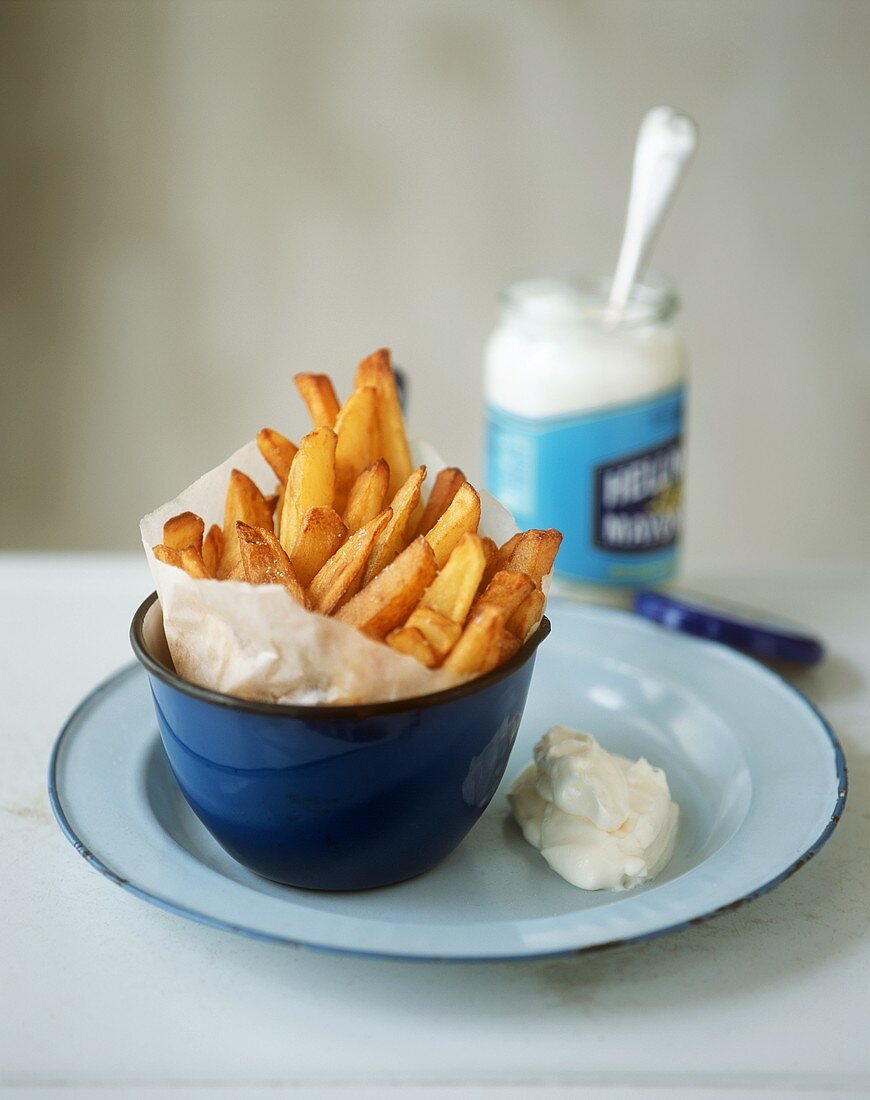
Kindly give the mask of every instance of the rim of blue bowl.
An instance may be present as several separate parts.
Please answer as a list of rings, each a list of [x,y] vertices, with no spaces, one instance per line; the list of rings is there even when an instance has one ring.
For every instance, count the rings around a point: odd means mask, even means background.
[[[135,656],[148,673],[181,692],[205,702],[239,711],[276,717],[313,719],[320,718],[336,719],[349,718],[359,719],[433,707],[472,695],[506,678],[527,662],[551,631],[550,621],[545,615],[535,632],[529,636],[513,656],[489,672],[453,687],[438,692],[396,700],[361,704],[313,705],[270,703],[242,699],[206,688],[185,680],[151,654],[144,639],[144,623],[146,615],[159,596],[156,590],[142,602],[133,617],[130,629],[130,641]]]

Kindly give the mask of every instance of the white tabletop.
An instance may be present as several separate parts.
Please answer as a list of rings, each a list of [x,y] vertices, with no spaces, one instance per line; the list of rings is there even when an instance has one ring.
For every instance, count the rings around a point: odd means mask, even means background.
[[[772,893],[710,923],[636,947],[571,959],[483,965],[394,963],[325,955],[248,940],[189,922],[131,897],[91,870],[62,836],[47,805],[46,770],[50,747],[66,716],[94,684],[131,659],[126,633],[132,612],[151,587],[140,557],[0,555],[0,673],[5,711],[0,750],[0,1095],[33,1098],[184,1097],[405,1097],[522,1098],[577,1096],[598,1098],[870,1096],[870,875],[870,578],[866,569],[804,569],[765,575],[693,576],[694,587],[766,607],[808,623],[829,642],[831,656],[821,668],[796,679],[833,724],[847,753],[851,790],[843,822],[820,856]]]

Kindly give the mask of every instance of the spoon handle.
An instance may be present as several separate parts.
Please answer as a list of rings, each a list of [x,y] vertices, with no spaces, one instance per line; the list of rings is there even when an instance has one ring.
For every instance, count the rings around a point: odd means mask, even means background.
[[[651,109],[643,119],[636,144],[631,189],[623,241],[607,307],[608,318],[617,321],[630,299],[632,288],[644,270],[654,241],[672,203],[675,194],[698,143],[698,128],[693,119],[666,106]]]

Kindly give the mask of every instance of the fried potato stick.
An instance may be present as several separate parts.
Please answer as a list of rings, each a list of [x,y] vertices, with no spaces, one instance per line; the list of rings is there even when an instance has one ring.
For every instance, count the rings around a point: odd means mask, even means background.
[[[388,633],[401,625],[435,578],[437,570],[433,553],[427,542],[421,536],[407,547],[368,584],[364,587],[336,613],[336,619],[354,627],[371,638],[382,641]]]
[[[257,444],[261,454],[270,466],[282,485],[286,483],[292,462],[298,449],[292,442],[276,430],[264,427],[257,435]]]
[[[180,549],[169,547],[163,544],[159,544],[153,547],[153,551],[158,560],[166,564],[174,566],[182,570],[195,579],[212,579],[204,564],[199,550],[194,547],[187,547]]]
[[[389,468],[385,459],[381,458],[360,473],[350,490],[343,517],[344,522],[349,532],[353,533],[383,510],[389,486]]]
[[[335,506],[338,511],[343,510],[352,486],[358,477],[379,455],[379,434],[377,404],[379,394],[373,387],[363,386],[355,389],[340,411],[335,426],[337,439],[335,457]]]
[[[452,501],[460,487],[467,480],[459,468],[445,468],[438,473],[419,522],[417,533],[425,535],[434,527]]]
[[[546,599],[542,590],[535,587],[509,619],[507,625],[508,630],[522,642],[527,638],[540,622],[544,612]]]
[[[480,539],[476,534],[466,533],[455,547],[446,563],[406,622],[408,628],[419,630],[433,652],[436,664],[446,655],[461,635],[462,627],[474,599],[486,563]]]
[[[311,416],[314,427],[334,428],[339,411],[339,404],[330,377],[322,374],[301,373],[294,376],[296,387],[307,407]]]
[[[271,507],[262,493],[253,481],[241,471],[234,469],[231,473],[226,496],[223,530],[223,548],[217,573],[218,579],[226,579],[236,570],[239,563],[239,546],[236,524],[240,521],[249,525],[266,529],[272,529],[272,514]]]
[[[554,529],[542,530],[533,530],[517,533],[501,547],[491,568],[493,576],[496,571],[503,570],[527,573],[539,588],[542,578],[550,572],[562,540],[562,534]],[[485,576],[484,580],[488,583],[492,576]]]
[[[470,677],[482,674],[493,668],[499,663],[505,630],[505,617],[501,611],[493,607],[485,605],[470,617],[460,638],[445,660],[443,667],[460,675]]]
[[[223,550],[223,533],[220,526],[213,524],[204,537],[202,545],[202,558],[205,566],[211,576],[216,577]]]
[[[311,608],[325,615],[330,615],[355,595],[361,586],[364,570],[377,538],[392,517],[392,512],[389,508],[349,537],[324,565],[311,582],[308,591]]]
[[[196,514],[188,511],[172,517],[163,524],[163,545],[179,550],[189,547],[193,547],[201,551],[204,531],[204,521]]]
[[[283,586],[295,601],[303,607],[308,606],[304,590],[298,579],[290,561],[273,532],[268,530],[251,526],[239,521],[237,525],[237,534],[240,550],[240,557],[245,580],[252,584],[277,584]]]
[[[326,562],[340,547],[347,535],[347,529],[336,512],[332,508],[316,507],[308,510],[303,518],[300,533],[290,560],[300,584],[306,589]]]
[[[379,349],[359,364],[356,376],[356,387],[373,386],[378,392],[378,418],[381,454],[386,460],[390,470],[389,499],[395,496],[410,474],[413,467],[389,349]]]
[[[432,529],[425,536],[432,547],[439,567],[443,567],[455,547],[466,532],[476,532],[480,518],[480,500],[478,494],[469,483],[465,482],[458,490],[450,504]]]
[[[290,468],[280,522],[280,542],[286,553],[292,558],[305,514],[313,507],[332,507],[334,500],[336,435],[330,428],[320,426],[304,437]]]
[[[396,651],[405,655],[414,657],[418,662],[429,668],[435,668],[437,661],[435,655],[422,633],[416,628],[406,626],[393,631],[386,637],[386,644]]]
[[[407,533],[413,513],[419,503],[421,486],[426,474],[426,466],[421,466],[411,473],[391,502],[392,518],[379,537],[367,565],[362,584],[367,584],[382,570],[395,559],[407,543]]]

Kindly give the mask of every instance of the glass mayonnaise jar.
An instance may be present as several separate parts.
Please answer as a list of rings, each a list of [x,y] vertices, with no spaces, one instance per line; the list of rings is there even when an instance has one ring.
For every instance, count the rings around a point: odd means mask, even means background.
[[[571,282],[543,278],[514,283],[502,295],[500,320],[487,345],[485,360],[485,395],[487,410],[486,480],[488,489],[512,512],[520,527],[558,528],[565,537],[556,562],[557,577],[593,586],[603,593],[664,582],[675,574],[679,536],[682,477],[682,426],[687,354],[673,321],[679,305],[671,286],[657,277],[635,287],[634,296],[623,315],[615,321],[606,312],[608,280]]]

